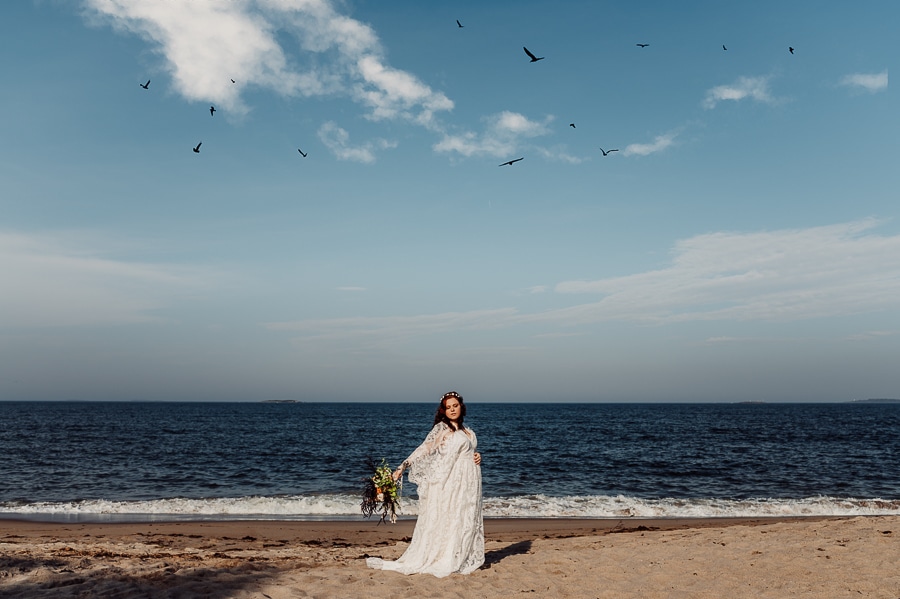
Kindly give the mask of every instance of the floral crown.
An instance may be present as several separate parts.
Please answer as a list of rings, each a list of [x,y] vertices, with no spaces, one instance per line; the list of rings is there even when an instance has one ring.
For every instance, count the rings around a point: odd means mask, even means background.
[[[453,391],[445,393],[442,397],[441,401],[445,400],[449,398],[454,398],[462,400],[462,396],[458,393],[454,391]]]

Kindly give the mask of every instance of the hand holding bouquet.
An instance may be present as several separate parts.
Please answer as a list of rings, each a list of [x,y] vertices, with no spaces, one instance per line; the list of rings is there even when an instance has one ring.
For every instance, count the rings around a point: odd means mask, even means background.
[[[400,509],[399,501],[402,488],[402,479],[394,480],[393,472],[383,457],[380,465],[376,465],[370,458],[368,462],[373,471],[372,475],[364,480],[363,498],[360,505],[364,517],[369,517],[377,512],[381,513],[380,523],[389,518],[391,523],[395,523]]]

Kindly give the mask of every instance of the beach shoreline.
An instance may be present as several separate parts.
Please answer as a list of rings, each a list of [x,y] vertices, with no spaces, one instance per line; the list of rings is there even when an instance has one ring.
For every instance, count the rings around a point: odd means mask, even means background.
[[[12,519],[0,520],[0,597],[77,597],[86,595],[128,597],[361,597],[376,594],[380,597],[507,597],[521,593],[567,597],[880,597],[900,598],[900,577],[895,568],[900,559],[900,516],[795,516],[766,518],[616,519],[485,519],[486,565],[471,575],[437,579],[428,575],[408,576],[366,569],[364,557],[398,558],[407,546],[415,520],[379,525],[377,520],[285,521],[262,520],[216,521],[67,523]]]

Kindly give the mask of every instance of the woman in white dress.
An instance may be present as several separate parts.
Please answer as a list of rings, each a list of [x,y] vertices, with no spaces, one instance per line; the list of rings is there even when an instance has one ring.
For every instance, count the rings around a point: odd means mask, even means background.
[[[393,474],[395,480],[401,478],[405,469],[409,469],[409,480],[417,485],[419,498],[419,514],[410,544],[405,553],[396,561],[368,558],[367,565],[372,568],[396,571],[404,574],[427,573],[442,578],[453,573],[468,574],[480,568],[484,562],[484,535],[482,509],[481,456],[477,451],[477,438],[471,429],[463,425],[466,409],[462,396],[454,391],[443,395],[435,417],[435,423],[425,440]]]

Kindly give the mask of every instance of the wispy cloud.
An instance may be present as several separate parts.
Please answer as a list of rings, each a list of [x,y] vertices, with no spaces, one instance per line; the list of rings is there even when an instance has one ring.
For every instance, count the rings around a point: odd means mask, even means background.
[[[585,333],[579,332],[559,332],[555,333],[546,333],[533,335],[533,338],[538,339],[558,339],[576,337],[585,335]]]
[[[756,77],[747,77],[743,76],[731,84],[717,86],[707,91],[702,105],[709,110],[713,108],[721,101],[740,101],[748,98],[758,102],[771,103],[776,102],[769,89],[769,77],[764,76]]]
[[[610,321],[660,325],[696,321],[759,321],[784,322],[898,309],[896,298],[900,296],[900,235],[882,236],[871,231],[879,224],[874,218],[829,226],[750,233],[719,232],[695,236],[675,243],[671,264],[662,269],[605,279],[561,282],[554,288],[559,295],[600,294],[601,300],[533,313],[523,313],[515,307],[454,313],[310,320],[266,324],[268,329],[294,332],[307,339],[368,337],[383,340],[468,330],[486,330],[526,325],[531,326],[571,327]],[[709,342],[729,342],[731,338],[713,338]]]
[[[0,327],[40,327],[104,325],[152,322],[162,320],[156,311],[169,305],[177,298],[193,293],[209,284],[210,275],[182,266],[118,260],[105,257],[81,243],[55,236],[0,232],[0,270],[3,274],[3,291],[0,295]]]
[[[480,135],[473,132],[467,132],[455,135],[445,134],[442,140],[435,144],[434,149],[440,152],[453,152],[466,156],[480,155],[498,157],[504,157],[517,150],[524,139],[537,137],[549,133],[549,123],[553,121],[553,116],[546,117],[543,122],[534,121],[519,113],[504,111],[485,118],[485,129]]]
[[[711,337],[706,339],[705,342],[707,344],[714,344],[731,343],[742,342],[746,340],[745,338],[734,337],[728,336],[721,336],[717,337]]]
[[[851,335],[847,337],[848,340],[857,341],[870,341],[887,337],[892,337],[900,334],[900,331],[894,330],[875,330],[873,331],[868,331],[861,333]]]
[[[704,340],[702,344],[709,345],[729,344],[733,345],[760,344],[776,341],[783,343],[787,340],[783,337],[770,337],[744,336],[740,337],[728,336],[720,336],[716,337],[710,337]],[[799,342],[804,340],[795,338],[791,341]]]
[[[541,147],[535,148],[540,155],[551,161],[558,162],[562,162],[570,164],[580,164],[585,162],[585,158],[580,157],[569,154],[565,147],[560,145],[556,145],[551,147]]]
[[[644,156],[662,151],[673,145],[679,133],[675,130],[656,137],[652,142],[644,144],[638,143],[628,145],[623,151],[624,156],[633,156],[631,155]]]
[[[393,148],[397,146],[396,142],[383,139],[370,140],[358,145],[351,145],[349,132],[330,121],[323,124],[318,131],[318,137],[322,142],[338,159],[366,163],[373,163],[376,159],[376,151]]]
[[[184,1],[130,0],[84,0],[89,18],[98,23],[108,23],[118,30],[135,34],[149,41],[163,58],[178,93],[193,101],[213,101],[224,108],[239,113],[247,110],[241,98],[241,92],[249,87],[268,89],[287,96],[311,96],[338,95],[348,97],[370,109],[369,119],[403,118],[430,127],[436,112],[451,110],[454,103],[442,93],[434,90],[411,74],[387,65],[377,34],[367,25],[339,13],[329,0],[196,0]],[[292,35],[301,50],[307,53],[302,64],[283,45],[281,34]]]
[[[605,295],[603,301],[567,309],[558,315],[568,320],[587,321],[615,318],[657,323],[703,320],[758,320],[783,321],[853,314],[897,307],[895,297],[900,297],[900,236],[879,236],[869,231],[878,224],[873,218],[860,221],[816,228],[753,233],[715,233],[697,236],[677,243],[673,250],[673,264],[668,268],[622,277],[590,281],[569,281],[558,284],[555,290],[561,293],[595,293]]]
[[[265,323],[265,328],[272,330],[299,333],[305,338],[320,339],[336,339],[352,337],[391,338],[400,338],[464,330],[482,330],[502,327],[510,317],[514,317],[517,311],[512,308],[493,310],[482,310],[410,316],[360,317]]]
[[[870,74],[862,73],[848,74],[841,79],[840,84],[849,87],[866,91],[870,93],[876,93],[888,89],[888,70],[886,69],[880,73],[874,73]]]

